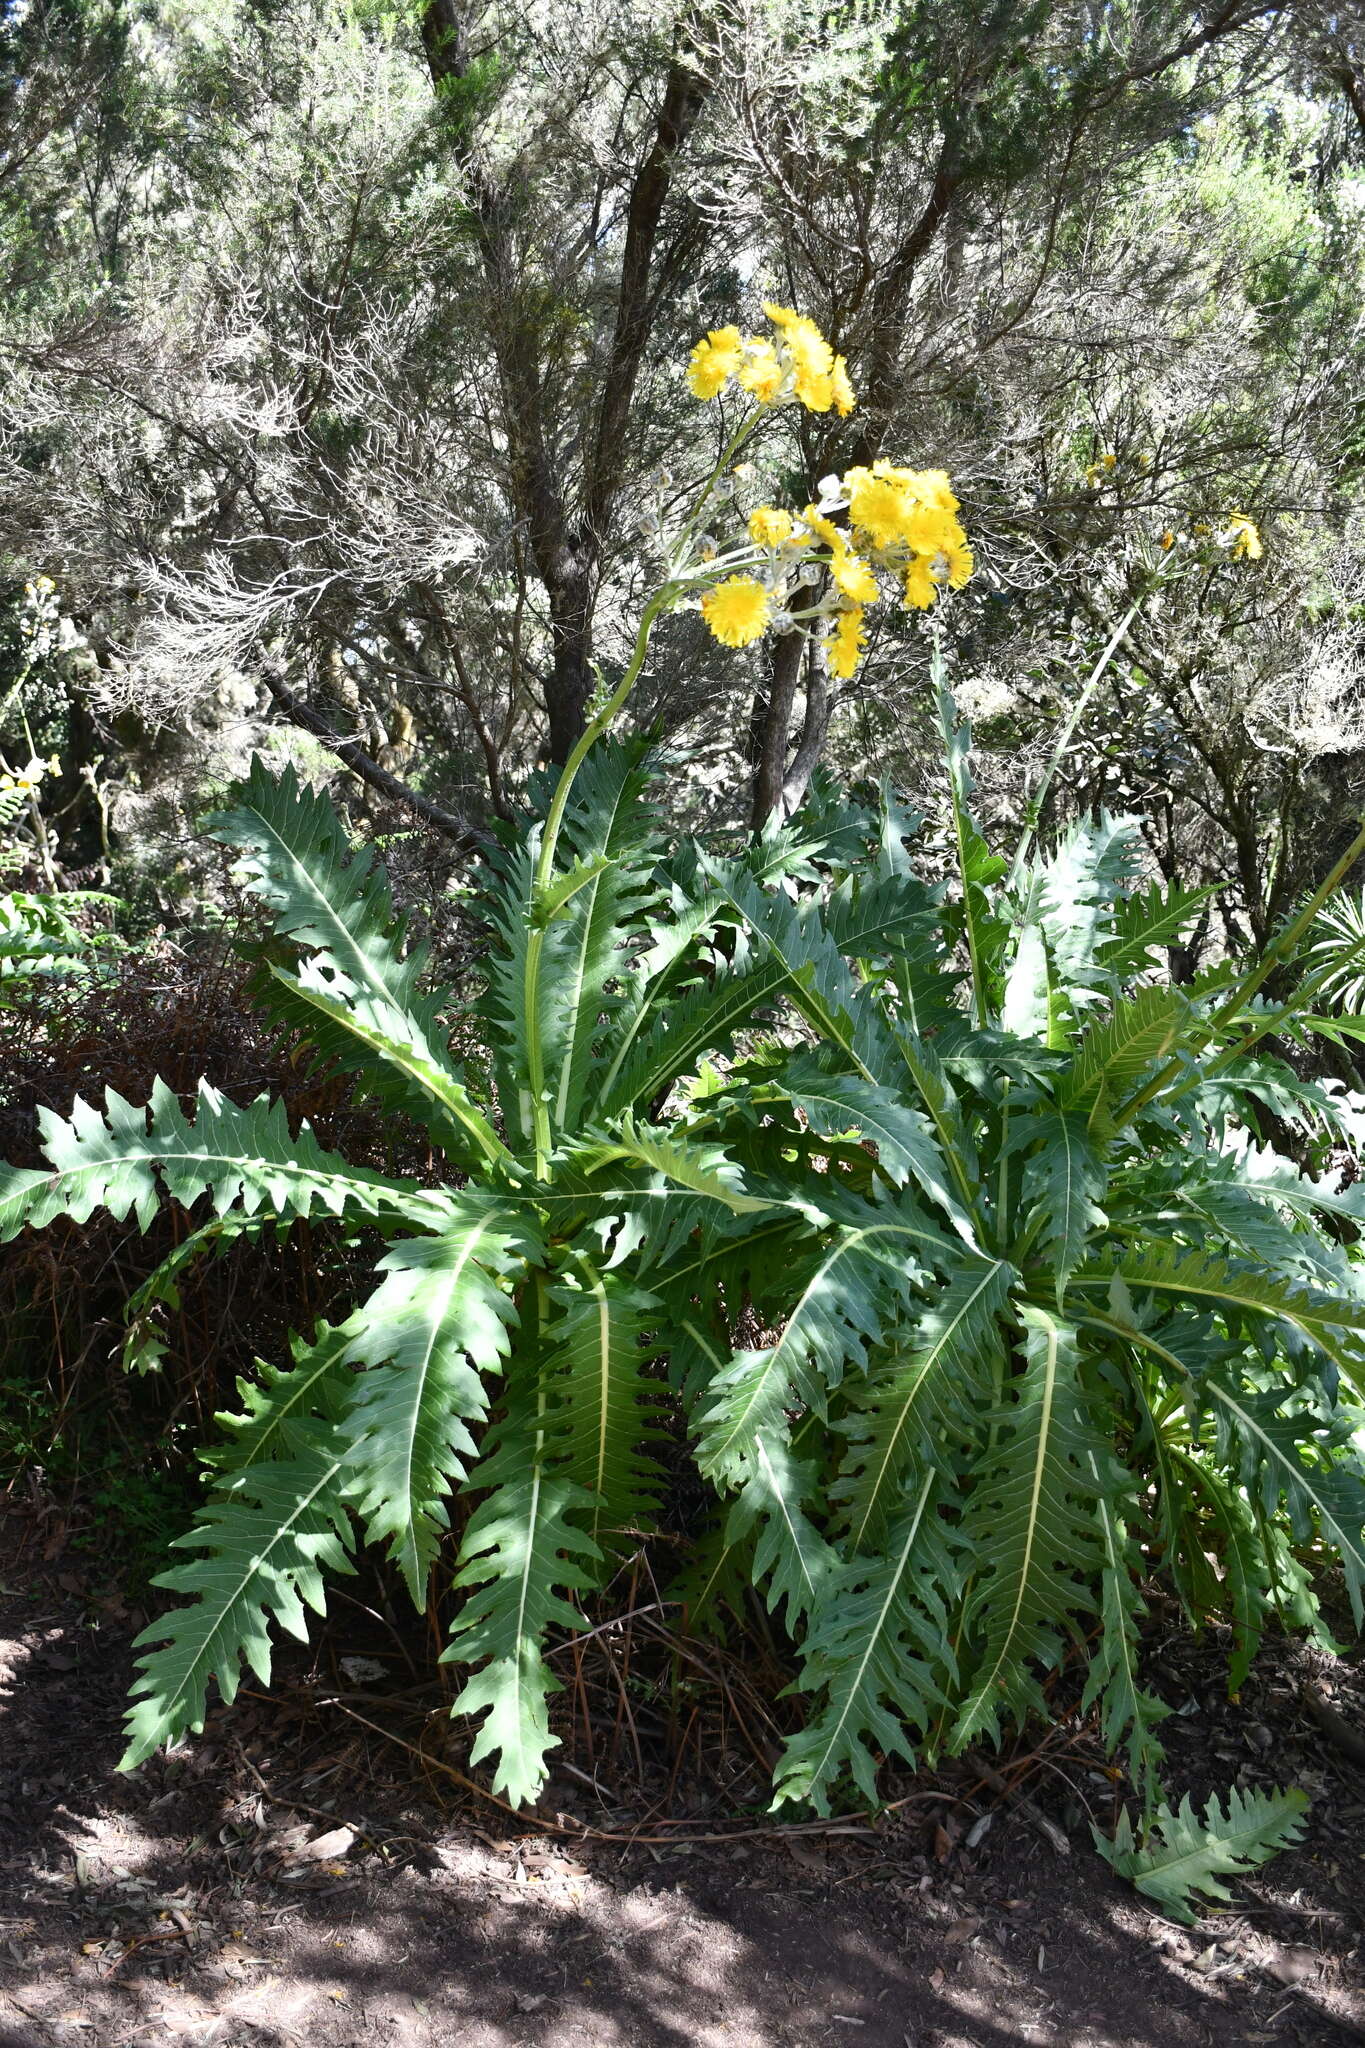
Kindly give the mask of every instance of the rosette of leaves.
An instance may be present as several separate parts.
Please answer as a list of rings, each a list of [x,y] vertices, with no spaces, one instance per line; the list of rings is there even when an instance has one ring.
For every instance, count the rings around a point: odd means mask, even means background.
[[[1144,1582],[1161,1579],[1191,1619],[1231,1624],[1235,1685],[1270,1619],[1320,1629],[1307,1559],[1332,1556],[1360,1619],[1365,1485],[1351,1445],[1365,1369],[1365,1295],[1352,1254],[1363,1202],[1261,1142],[1266,1107],[1283,1127],[1339,1130],[1346,1108],[1266,1052],[1256,993],[1266,965],[1189,992],[1162,982],[1162,953],[1197,913],[1203,893],[1143,884],[1134,822],[1101,816],[1013,875],[971,819],[967,734],[944,701],[951,793],[950,872],[891,798],[859,808],[824,790],[809,814],[730,858],[660,839],[640,749],[598,745],[573,783],[511,834],[485,876],[486,986],[478,1007],[492,1080],[462,1070],[450,1049],[451,998],[430,988],[369,853],[353,853],[327,800],[256,766],[237,806],[216,824],[275,923],[267,999],[279,1021],[428,1139],[443,1165],[427,1185],[350,1167],[264,1101],[235,1106],[207,1087],[190,1115],[169,1091],[47,1120],[48,1167],[0,1179],[0,1235],[101,1205],[143,1223],[167,1199],[206,1212],[199,1243],[323,1211],[386,1234],[373,1289],[342,1324],[299,1334],[291,1360],[262,1367],[212,1455],[210,1501],[163,1584],[187,1598],[148,1628],[125,1762],[202,1723],[210,1678],[230,1698],[244,1660],[264,1680],[274,1628],[300,1635],[361,1539],[384,1545],[421,1604],[458,1495],[468,1499],[453,1580],[462,1597],[447,1655],[465,1674],[454,1710],[480,1721],[472,1753],[514,1803],[538,1796],[551,1750],[549,1648],[660,1519],[668,1459],[690,1457],[718,1503],[672,1589],[694,1629],[756,1590],[787,1630],[804,1717],[777,1766],[775,1801],[876,1800],[881,1762],[965,1748],[1047,1708],[1044,1679],[1070,1653],[1105,1736],[1154,1799],[1162,1709],[1138,1674]]]

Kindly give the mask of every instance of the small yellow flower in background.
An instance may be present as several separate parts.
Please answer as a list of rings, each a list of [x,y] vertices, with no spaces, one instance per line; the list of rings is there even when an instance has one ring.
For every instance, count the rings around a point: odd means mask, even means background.
[[[861,606],[856,606],[839,614],[834,631],[825,648],[826,665],[831,674],[847,681],[854,675],[865,650],[867,637],[864,627],[864,613]]]
[[[1220,535],[1220,540],[1228,546],[1232,559],[1260,559],[1264,553],[1263,544],[1256,524],[1243,514],[1233,513],[1230,517],[1226,536]]]
[[[1117,464],[1117,456],[1111,452],[1105,452],[1101,458],[1101,462],[1104,469],[1108,471],[1113,470]]]
[[[939,587],[927,558],[918,555],[909,565],[905,573],[904,592],[906,605],[916,609],[927,609],[933,605],[939,595]]]
[[[1174,532],[1170,529],[1165,529],[1159,537],[1159,544],[1163,551],[1168,552],[1174,547],[1176,537]]]
[[[752,512],[748,521],[749,536],[756,546],[767,549],[776,549],[790,539],[794,531],[794,522],[790,514],[782,510],[768,506],[761,506]]]
[[[850,380],[845,359],[842,355],[835,355],[831,374],[831,388],[834,408],[840,417],[848,417],[856,407],[856,396]]]
[[[717,397],[731,376],[737,373],[743,360],[743,341],[738,329],[731,326],[709,332],[692,350],[687,371],[687,381],[693,394],[704,401]]]
[[[771,618],[771,602],[769,592],[753,578],[733,575],[705,594],[701,601],[702,616],[714,637],[722,644],[734,648],[744,647],[762,636]]]

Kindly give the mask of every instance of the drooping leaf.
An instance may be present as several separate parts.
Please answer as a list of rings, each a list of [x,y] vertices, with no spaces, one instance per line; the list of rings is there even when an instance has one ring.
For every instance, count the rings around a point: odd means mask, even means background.
[[[903,1315],[913,1277],[923,1269],[910,1262],[916,1249],[914,1224],[901,1219],[881,1221],[874,1211],[865,1222],[840,1226],[829,1241],[804,1254],[788,1276],[785,1326],[771,1347],[738,1352],[710,1382],[698,1427],[697,1458],[703,1472],[721,1484],[743,1482],[760,1433],[782,1431],[784,1412],[794,1404],[824,1414],[828,1393],[839,1386],[848,1370],[864,1371],[869,1345],[881,1341],[889,1321]],[[924,1232],[920,1250],[940,1244],[934,1233]]]
[[[1092,1128],[1103,1123],[1107,1110],[1127,1097],[1159,1062],[1166,1060],[1178,1043],[1189,1014],[1188,1002],[1179,989],[1150,985],[1115,1003],[1109,1014],[1092,1024],[1081,1042],[1060,1093],[1061,1107],[1082,1113]]]
[[[187,1119],[174,1092],[157,1080],[147,1108],[135,1107],[110,1089],[103,1113],[77,1097],[69,1120],[38,1112],[48,1169],[0,1169],[0,1243],[12,1238],[26,1223],[38,1228],[64,1213],[83,1223],[100,1206],[122,1221],[132,1215],[144,1232],[167,1195],[187,1209],[205,1195],[219,1214],[235,1207],[289,1221],[315,1214],[362,1217],[390,1224],[438,1225],[448,1206],[444,1195],[358,1167],[322,1149],[306,1123],[292,1136],[283,1107],[264,1098],[238,1108],[205,1081],[200,1084],[194,1117]]]
[[[948,1634],[945,1594],[954,1588],[958,1576],[935,1511],[936,1479],[930,1473],[889,1530],[886,1550],[857,1557],[829,1575],[808,1629],[797,1690],[821,1695],[820,1708],[800,1731],[788,1739],[775,1774],[774,1805],[803,1799],[828,1814],[830,1793],[847,1769],[868,1803],[877,1804],[878,1752],[914,1763],[913,1735],[925,1727],[955,1676],[955,1661]]]
[[[1003,1712],[1021,1717],[1046,1710],[1035,1667],[1055,1665],[1061,1650],[1060,1632],[1069,1628],[1077,1615],[1094,1613],[1105,1557],[1102,1531],[1095,1509],[1104,1448],[1085,1405],[1078,1376],[1079,1348],[1074,1327],[1036,1305],[1020,1306],[1026,1369],[1000,1419],[998,1438],[981,1457],[964,1519],[962,1539],[973,1555],[977,1581],[967,1608],[968,1627],[980,1644],[970,1685],[953,1730],[953,1747],[959,1750],[983,1734],[998,1735]]]
[[[724,1530],[726,1544],[736,1550],[752,1537],[751,1572],[755,1586],[767,1582],[767,1604],[774,1611],[786,1603],[786,1626],[791,1632],[813,1611],[837,1562],[836,1554],[810,1520],[805,1507],[819,1496],[815,1461],[796,1459],[784,1432],[762,1430],[755,1438],[746,1477],[731,1508]]]
[[[893,1344],[864,1383],[851,1386],[849,1407],[839,1425],[850,1441],[831,1495],[840,1507],[851,1552],[879,1546],[889,1521],[898,1514],[908,1489],[919,1484],[925,1472],[975,1450],[992,1364],[1002,1345],[997,1320],[1016,1274],[1007,1262],[964,1259],[952,1265],[941,1288],[904,1337]]]
[[[1245,1874],[1296,1842],[1302,1834],[1309,1798],[1300,1790],[1242,1792],[1232,1786],[1226,1796],[1226,1809],[1216,1792],[1208,1799],[1202,1821],[1195,1813],[1187,1794],[1175,1815],[1166,1805],[1159,1810],[1141,1844],[1136,1843],[1127,1812],[1122,1813],[1113,1841],[1093,1828],[1096,1847],[1112,1868],[1172,1917],[1187,1925],[1198,1924],[1193,1906],[1197,1897],[1228,1903],[1232,1895],[1221,1881],[1224,1876]]]
[[[479,1667],[470,1673],[453,1705],[452,1713],[485,1716],[470,1754],[471,1764],[496,1755],[493,1787],[515,1806],[535,1801],[544,1783],[548,1753],[559,1741],[549,1730],[547,1701],[560,1684],[545,1660],[545,1636],[552,1625],[577,1630],[582,1618],[567,1596],[593,1585],[601,1553],[583,1527],[593,1505],[587,1492],[555,1471],[542,1408],[535,1389],[521,1385],[499,1430],[495,1444],[470,1477],[470,1488],[485,1493],[466,1530],[454,1583],[467,1593],[442,1661]]]
[[[356,1375],[344,1431],[350,1442],[357,1510],[365,1521],[368,1540],[386,1543],[419,1610],[425,1605],[427,1574],[448,1520],[444,1496],[462,1481],[476,1446],[470,1428],[485,1416],[489,1402],[488,1376],[499,1373],[517,1316],[506,1282],[536,1250],[521,1219],[514,1220],[492,1196],[456,1196],[454,1212],[440,1234],[401,1240],[379,1262],[383,1280],[347,1324],[347,1360],[368,1369]]]
[[[189,1608],[174,1608],[144,1627],[134,1646],[161,1644],[141,1658],[127,1722],[128,1742],[119,1767],[129,1769],[164,1743],[203,1728],[209,1679],[216,1679],[223,1700],[233,1700],[244,1658],[264,1687],[270,1683],[270,1622],[307,1641],[306,1608],[324,1614],[323,1571],[352,1571],[346,1497],[346,1442],[335,1423],[294,1413],[290,1426],[291,1457],[263,1458],[226,1470],[197,1525],[173,1545],[208,1553],[160,1575],[153,1583],[193,1596]]]
[[[1105,1166],[1084,1119],[1076,1112],[1048,1111],[1014,1121],[1008,1142],[1013,1150],[1026,1149],[1022,1187],[1040,1243],[1051,1249],[1058,1305],[1062,1303],[1070,1276],[1081,1262],[1092,1234],[1104,1229],[1108,1219],[1100,1204],[1108,1182]]]
[[[325,795],[300,784],[292,766],[274,776],[257,756],[232,808],[208,821],[210,831],[242,854],[238,875],[246,888],[269,904],[276,932],[311,952],[313,959],[301,974],[274,973],[273,1004],[282,1022],[302,1027],[319,1057],[335,1062],[385,1105],[414,1118],[458,1156],[496,1157],[503,1150],[486,1117],[468,1094],[439,1019],[449,993],[422,987],[430,954],[424,945],[405,951],[405,924],[395,915],[386,877],[369,847],[353,852],[336,811]]]
[[[661,1433],[660,1383],[647,1377],[644,1369],[654,1351],[647,1335],[658,1328],[660,1302],[619,1269],[600,1267],[581,1254],[570,1258],[553,1282],[549,1295],[557,1313],[545,1326],[545,1387],[551,1403],[546,1421],[555,1441],[556,1468],[592,1497],[583,1526],[603,1552],[620,1547],[619,1531],[636,1532],[653,1525],[666,1475],[652,1451]]]
[[[1094,1648],[1081,1705],[1083,1714],[1098,1703],[1102,1736],[1110,1754],[1124,1743],[1130,1772],[1147,1808],[1154,1805],[1164,1751],[1154,1729],[1171,1710],[1141,1684],[1138,1672],[1141,1619],[1147,1612],[1138,1587],[1144,1564],[1121,1511],[1123,1476],[1112,1477],[1102,1470],[1099,1450],[1086,1451],[1103,1545],[1101,1626]]]

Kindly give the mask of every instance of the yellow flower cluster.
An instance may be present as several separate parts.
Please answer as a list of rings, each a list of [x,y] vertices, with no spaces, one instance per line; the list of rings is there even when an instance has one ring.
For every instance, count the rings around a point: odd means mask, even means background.
[[[1211,541],[1216,549],[1231,560],[1260,560],[1264,553],[1264,544],[1257,524],[1241,512],[1231,512],[1221,526],[1215,527],[1208,521],[1199,521],[1186,533],[1167,528],[1158,537],[1158,544],[1164,554],[1169,554],[1178,547],[1195,550],[1205,565],[1216,559],[1207,544]]]
[[[867,642],[863,607],[855,605],[839,614],[832,634],[826,646],[825,659],[831,674],[843,680],[848,680],[854,675],[865,651]]]
[[[728,647],[748,646],[772,627],[782,632],[826,618],[831,623],[823,653],[828,672],[844,681],[854,676],[867,648],[866,608],[881,599],[885,582],[893,580],[907,606],[928,610],[946,587],[961,589],[973,572],[973,555],[958,517],[958,504],[945,471],[901,469],[881,460],[823,480],[820,498],[797,516],[772,505],[761,505],[747,515],[749,547],[763,558],[751,574],[742,570],[715,584],[701,599],[702,617],[715,638]],[[828,576],[828,595],[817,597],[816,588]]]
[[[825,619],[831,621],[823,652],[828,672],[844,681],[854,676],[867,648],[865,610],[882,596],[885,581],[893,578],[906,605],[923,611],[933,606],[944,588],[961,589],[973,574],[974,562],[946,471],[906,469],[880,459],[821,480],[819,499],[798,515],[762,504],[747,516],[747,544],[720,551],[709,534],[697,544],[700,562],[716,562],[715,580],[699,599],[703,620],[717,641],[732,649],[750,645],[771,628],[783,634]],[[849,415],[856,403],[845,363],[810,319],[786,307],[764,303],[774,338],[745,337],[735,325],[713,330],[694,345],[686,373],[691,392],[705,401],[718,397],[732,381],[764,407],[795,401],[814,412]],[[734,473],[736,481],[753,473],[749,464]]]
[[[1232,513],[1230,517],[1226,535],[1219,536],[1233,559],[1260,559],[1264,551],[1258,528],[1251,519],[1239,513]]]
[[[774,329],[776,338],[744,337],[735,325],[711,331],[693,347],[686,374],[690,391],[702,401],[717,397],[732,380],[755,401],[765,406],[795,400],[813,412],[826,413],[832,409],[846,418],[857,403],[843,356],[836,354],[811,319],[775,304],[765,303],[763,311]]]
[[[920,609],[931,607],[943,583],[960,590],[973,574],[974,558],[957,515],[959,507],[946,473],[940,470],[911,471],[878,460],[869,468],[851,468],[843,479],[855,546],[902,579],[906,603]]]

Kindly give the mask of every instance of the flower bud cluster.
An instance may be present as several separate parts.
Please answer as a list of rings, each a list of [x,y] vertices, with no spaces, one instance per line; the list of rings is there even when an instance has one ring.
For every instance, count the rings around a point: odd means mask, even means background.
[[[829,622],[822,653],[829,673],[845,681],[855,674],[867,646],[865,611],[893,587],[908,607],[928,610],[946,588],[961,589],[973,572],[973,559],[947,474],[938,470],[914,471],[880,461],[822,479],[818,499],[797,515],[767,504],[750,511],[746,528],[754,569],[719,580],[701,599],[702,616],[715,638],[728,647],[745,647],[769,631],[788,632],[799,623]],[[821,583],[828,583],[825,596],[814,595]]]

